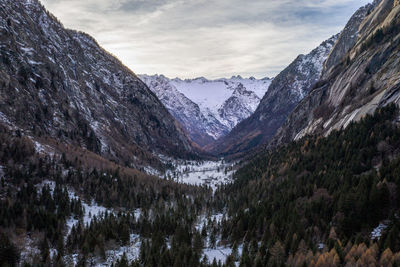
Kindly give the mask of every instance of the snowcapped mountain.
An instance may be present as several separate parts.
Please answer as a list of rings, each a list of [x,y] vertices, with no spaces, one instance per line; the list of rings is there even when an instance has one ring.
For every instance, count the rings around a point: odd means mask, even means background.
[[[40,138],[50,141],[84,148],[112,160],[135,166],[160,163],[152,154],[161,153],[169,155],[186,155],[195,151],[185,132],[158,99],[137,76],[117,59],[100,47],[96,41],[87,34],[67,29],[36,0],[0,1],[0,111],[0,122],[25,132],[29,136]]]
[[[287,117],[301,100],[306,96],[308,92],[319,79],[323,69],[323,63],[327,58],[338,36],[338,34],[325,41],[319,46],[306,55],[300,55],[285,69],[273,80],[268,90],[256,110],[252,115],[235,126],[231,132],[206,148],[208,150],[214,153],[223,155],[241,152],[248,150],[260,144],[266,143],[271,138],[272,138],[285,121]]]
[[[255,92],[247,90],[242,83],[239,83],[234,90],[232,94],[228,99],[224,101],[223,105],[218,110],[219,115],[222,120],[229,124],[230,128],[231,129],[241,121],[245,119],[251,115],[255,110],[260,100],[261,100]]]
[[[202,146],[208,145],[215,140],[227,134],[237,124],[251,115],[256,109],[262,97],[267,91],[272,79],[266,78],[262,79],[248,78],[243,78],[240,76],[234,76],[229,79],[224,78],[215,80],[209,80],[202,77],[194,79],[187,79],[183,80],[178,78],[170,79],[162,75],[138,75],[157,96],[170,112],[183,126],[188,132],[193,141]]]

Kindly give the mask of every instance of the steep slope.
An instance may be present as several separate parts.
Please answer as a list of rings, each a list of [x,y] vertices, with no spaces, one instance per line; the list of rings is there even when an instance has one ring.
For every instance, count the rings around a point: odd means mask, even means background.
[[[159,98],[172,114],[183,126],[186,129],[193,141],[202,146],[206,146],[213,142],[218,138],[227,134],[236,125],[241,121],[249,116],[254,112],[262,97],[268,89],[272,79],[266,78],[260,80],[253,78],[243,78],[239,76],[235,76],[229,79],[208,80],[204,78],[189,79],[183,80],[176,78],[171,80],[162,75],[138,75]]]
[[[220,129],[215,129],[223,126],[213,117],[206,118],[200,109],[198,105],[189,99],[183,94],[180,92],[171,84],[169,79],[162,75],[149,76],[147,75],[140,75],[141,80],[148,85],[148,86],[157,96],[174,117],[185,127],[191,138],[193,140],[200,145],[208,144],[214,140],[211,136],[207,134],[207,131],[216,132]]]
[[[388,0],[373,3],[377,5],[369,15],[359,24],[357,41],[354,45],[344,56],[339,64],[332,68],[324,70],[323,79],[298,106],[290,116],[287,121],[274,140],[273,145],[289,142],[294,139],[298,139],[308,134],[327,134],[336,129],[345,128],[353,121],[357,121],[366,115],[374,112],[376,108],[384,106],[390,103],[400,104],[400,7],[398,1]]]
[[[308,54],[306,55],[300,55],[284,70],[273,80],[268,90],[253,115],[240,123],[226,136],[220,139],[214,144],[206,148],[210,151],[224,155],[246,151],[260,144],[266,143],[276,132],[279,127],[283,124],[290,113],[318,80],[320,78],[323,63],[328,56],[338,36],[333,36]]]
[[[48,137],[64,143],[84,147],[110,159],[134,166],[151,162],[157,164],[153,154],[158,153],[183,156],[193,152],[191,143],[183,130],[158,99],[137,76],[114,57],[102,49],[93,38],[83,33],[65,29],[37,0],[28,0],[16,1],[6,0],[0,2],[0,44],[1,48],[0,91],[0,119],[11,126],[16,127],[35,137]]]
[[[365,18],[377,4],[377,1],[374,1],[374,3],[365,5],[357,10],[352,16],[349,20],[340,34],[331,52],[324,65],[324,69],[328,70],[332,68],[340,62],[348,51],[352,48],[357,41],[359,28],[362,22]],[[326,73],[326,71],[323,72]]]
[[[257,105],[261,100],[255,92],[247,90],[242,83],[239,83],[232,93],[231,97],[228,98],[218,110],[219,117],[228,124],[230,130],[240,122],[250,116],[255,110]]]
[[[400,224],[397,214],[400,204],[398,191],[400,184],[400,124],[391,121],[399,115],[399,110],[394,105],[390,105],[341,131],[333,133],[326,138],[318,136],[307,137],[302,140],[261,153],[237,171],[234,177],[234,182],[221,190],[222,203],[228,203],[228,219],[222,227],[231,233],[230,241],[240,243],[245,237],[248,244],[261,244],[252,249],[244,250],[240,263],[246,266],[391,266],[391,259],[386,263],[383,259],[390,250],[390,255],[400,251],[400,243],[398,229]],[[274,252],[279,251],[279,257],[267,255],[266,250]],[[370,257],[372,249],[386,253],[381,254],[375,253]],[[352,242],[357,239],[364,243]],[[288,250],[284,251],[287,243]]]

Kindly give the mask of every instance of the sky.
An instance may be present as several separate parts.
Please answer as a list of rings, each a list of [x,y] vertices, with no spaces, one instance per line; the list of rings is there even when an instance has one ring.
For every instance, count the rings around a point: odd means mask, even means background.
[[[137,74],[163,74],[169,77],[191,78],[200,77],[214,78],[229,77],[236,75],[259,78],[275,76],[295,59],[300,54],[306,54],[331,36],[341,31],[352,14],[360,7],[371,1],[368,0],[41,0],[45,7],[62,21],[65,27],[86,32],[96,38],[99,44],[117,57]]]

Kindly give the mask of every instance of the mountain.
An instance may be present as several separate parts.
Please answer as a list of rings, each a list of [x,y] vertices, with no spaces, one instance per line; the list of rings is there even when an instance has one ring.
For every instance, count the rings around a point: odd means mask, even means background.
[[[357,34],[357,40],[347,52],[343,54],[341,61],[333,67],[326,66],[321,80],[309,94],[296,108],[280,131],[274,139],[273,145],[290,142],[292,140],[297,140],[308,134],[320,134],[327,135],[334,130],[348,127],[351,122],[360,120],[367,114],[372,114],[378,107],[382,107],[392,103],[400,104],[400,60],[399,56],[400,50],[400,7],[398,1],[388,0],[381,0],[369,5],[369,11],[364,19],[355,27]],[[332,56],[337,54],[332,52]]]
[[[268,78],[261,79],[249,78],[243,78],[239,76],[235,76],[229,79],[224,78],[215,80],[209,80],[202,77],[194,79],[190,79],[182,80],[178,78],[170,79],[162,75],[138,75],[157,96],[175,118],[179,121],[189,134],[192,140],[202,147],[212,143],[217,139],[227,134],[237,124],[248,117],[254,112],[262,97],[268,89],[272,80]]]
[[[262,99],[254,114],[240,123],[227,135],[219,139],[213,144],[206,148],[216,154],[224,155],[238,153],[251,149],[270,140],[285,121],[287,117],[301,100],[305,97],[310,89],[320,78],[324,62],[328,56],[338,36],[336,35],[325,41],[307,55],[300,55],[285,69],[273,80],[267,92]]]
[[[75,146],[83,147],[114,161],[134,166],[153,164],[158,164],[154,154],[159,153],[172,156],[177,155],[183,156],[196,153],[192,143],[179,124],[157,98],[139,78],[116,58],[101,48],[93,38],[84,33],[67,29],[36,0],[17,1],[5,0],[0,2],[0,32],[1,59],[0,80],[0,120],[12,127],[17,128],[34,138],[46,142],[45,138]]]
[[[201,116],[201,105],[210,105],[223,94],[217,85],[193,85],[203,81],[190,82],[197,90],[185,94],[163,76],[152,78],[151,84],[169,105],[167,110],[145,84],[86,35],[66,30],[34,0],[2,1],[0,7],[0,74],[0,266],[200,266],[204,267],[265,266],[400,266],[400,85],[400,0],[377,0],[361,12],[363,19],[357,18],[342,32],[322,67],[323,57],[317,57],[318,51],[326,51],[329,43],[315,53],[315,57],[300,56],[280,78],[281,88],[288,98],[302,99],[270,143],[270,149],[261,146],[239,162],[174,159],[169,157],[177,153],[190,156],[195,150],[168,110],[189,107],[200,114],[183,113],[187,118]],[[241,82],[234,86],[215,111],[223,119],[235,121],[235,108],[251,106],[256,92],[247,84]],[[148,175],[128,166],[146,164],[156,153],[168,166],[164,178]],[[112,152],[129,143],[133,146],[122,148],[129,153],[114,163],[101,156],[113,157]],[[322,69],[321,78],[309,89],[311,83],[302,74],[314,74]],[[151,137],[146,143],[134,134],[136,129]],[[124,126],[125,135],[119,134],[118,121]],[[302,86],[289,86],[292,80],[298,81]],[[194,102],[190,93],[205,101]],[[271,87],[265,96],[273,95]],[[134,147],[133,159],[128,158]],[[174,83],[186,83],[176,78]]]
[[[399,116],[399,109],[394,105],[389,105],[342,130],[335,132],[326,137],[320,136],[308,136],[301,140],[260,153],[237,171],[234,176],[234,182],[222,189],[218,197],[225,198],[221,202],[226,204],[228,219],[222,223],[221,229],[228,229],[230,243],[243,244],[240,260],[242,266],[394,266],[399,263],[400,249],[399,229],[400,223],[397,216],[400,200],[398,193],[400,166],[400,124],[394,125],[392,120]]]
[[[346,24],[344,28],[341,32],[329,56],[324,64],[324,69],[331,69],[341,61],[346,53],[353,47],[356,42],[358,37],[359,27],[362,22],[365,18],[377,4],[377,0],[374,3],[366,5],[358,9],[352,16]]]
[[[157,96],[160,100],[170,112],[185,128],[190,135],[191,139],[200,145],[204,145],[213,141],[213,138],[207,134],[207,131],[218,132],[222,124],[213,117],[206,117],[201,111],[199,106],[180,92],[171,84],[169,79],[162,75],[152,76],[140,75],[140,77]]]

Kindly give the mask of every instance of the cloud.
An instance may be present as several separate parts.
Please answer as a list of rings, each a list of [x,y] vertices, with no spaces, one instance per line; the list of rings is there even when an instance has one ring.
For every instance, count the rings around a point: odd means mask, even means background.
[[[341,30],[353,12],[359,7],[367,3],[367,0],[255,0],[248,1],[236,0],[61,0],[42,0],[43,4],[52,12],[69,28],[85,31],[95,37],[102,46],[117,56],[136,73],[161,73],[171,77],[188,78],[202,76],[213,78],[235,75],[263,77],[275,75],[292,61],[299,53],[307,53],[324,40]]]

